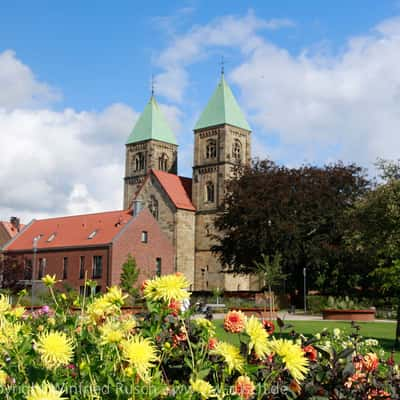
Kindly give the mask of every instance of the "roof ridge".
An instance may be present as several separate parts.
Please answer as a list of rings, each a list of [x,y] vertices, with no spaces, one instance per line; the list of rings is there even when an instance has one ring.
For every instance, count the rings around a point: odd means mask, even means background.
[[[105,214],[116,213],[120,212],[127,213],[129,212],[129,210],[125,210],[121,209],[123,210],[115,210],[96,212],[83,214],[79,214],[69,215],[57,217],[51,217],[40,219],[35,219],[32,221],[47,221],[55,219],[63,219],[80,217],[87,216],[92,216]]]

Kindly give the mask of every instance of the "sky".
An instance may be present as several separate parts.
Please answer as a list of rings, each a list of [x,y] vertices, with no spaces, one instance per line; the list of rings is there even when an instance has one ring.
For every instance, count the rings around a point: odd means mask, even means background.
[[[122,208],[125,142],[137,119],[150,97],[152,76],[154,76],[155,95],[177,137],[179,145],[179,174],[190,177],[193,152],[193,127],[220,79],[221,57],[225,59],[225,75],[252,128],[252,153],[254,157],[269,158],[289,166],[297,166],[303,163],[322,165],[340,160],[361,165],[374,174],[373,165],[377,158],[400,159],[400,0],[338,0],[334,2],[269,0],[247,1],[223,0],[215,1],[84,1],[71,0],[67,2],[0,0],[0,133],[2,154],[0,158],[0,220],[7,220],[14,214],[27,223],[32,219],[116,209]]]

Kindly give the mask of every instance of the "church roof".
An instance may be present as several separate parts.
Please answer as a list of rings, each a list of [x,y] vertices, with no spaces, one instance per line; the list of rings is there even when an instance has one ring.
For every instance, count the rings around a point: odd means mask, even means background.
[[[9,251],[32,250],[34,238],[41,237],[37,242],[37,249],[49,249],[63,247],[83,247],[97,245],[102,245],[111,243],[113,239],[133,217],[129,210],[122,211],[114,211],[91,214],[59,217],[38,220],[34,220],[11,241],[5,246],[4,250]]]
[[[153,139],[177,145],[177,142],[175,136],[164,116],[153,94],[150,99],[135,125],[126,143],[127,144],[139,142]]]
[[[179,209],[183,209],[193,211],[195,211],[195,208],[192,203],[191,198],[191,194],[192,180],[189,178],[182,177],[162,171],[153,169],[152,172],[158,180],[175,206]]]
[[[232,92],[229,86],[226,82],[223,74],[217,87],[197,122],[194,129],[195,130],[223,124],[228,124],[250,131],[251,129]]]

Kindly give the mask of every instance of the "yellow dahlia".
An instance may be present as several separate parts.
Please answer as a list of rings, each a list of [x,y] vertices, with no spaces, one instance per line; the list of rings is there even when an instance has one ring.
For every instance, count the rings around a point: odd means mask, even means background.
[[[239,349],[232,345],[228,343],[224,342],[218,342],[215,346],[214,350],[210,350],[210,354],[220,355],[224,360],[228,367],[228,371],[229,375],[234,369],[240,372],[243,370],[244,363],[244,359],[241,355]]]
[[[12,323],[8,321],[8,320],[4,318],[0,318],[0,344],[7,346],[11,346],[16,344],[18,341],[18,337],[23,328],[22,324],[16,322]]]
[[[268,335],[262,324],[258,319],[253,316],[251,316],[249,320],[246,321],[245,328],[245,332],[249,335],[250,339],[249,346],[249,353],[254,349],[256,356],[260,359],[265,358],[266,354],[271,353],[270,348],[268,344]]]
[[[224,321],[224,329],[228,332],[235,333],[239,333],[243,331],[245,326],[246,321],[246,317],[242,311],[236,311],[232,310],[234,311],[229,311],[226,315]]]
[[[151,301],[156,301],[160,300],[164,301],[169,304],[171,300],[180,301],[190,298],[190,293],[186,290],[190,284],[182,274],[178,273],[176,274],[166,275],[147,281],[143,292],[145,298]]]
[[[123,339],[124,333],[120,328],[119,324],[108,321],[107,322],[99,328],[101,334],[100,339],[100,343],[103,345],[109,344],[118,343]]]
[[[27,397],[27,400],[61,400],[66,398],[62,396],[62,391],[58,391],[51,383],[46,382],[42,382],[41,386],[37,384],[31,388],[29,393]]]
[[[247,400],[251,398],[254,394],[255,390],[255,386],[253,382],[251,381],[249,377],[245,376],[239,376],[235,383],[234,388],[234,393],[239,395],[239,397],[245,400]]]
[[[0,386],[5,386],[7,382],[8,375],[5,371],[1,370],[0,371]]]
[[[107,292],[104,296],[105,301],[109,303],[110,305],[114,305],[118,307],[120,307],[124,305],[124,300],[129,296],[127,295],[123,295],[122,291],[119,287],[115,286],[114,286],[110,288],[109,287]]]
[[[50,276],[48,273],[46,276],[42,278],[42,282],[46,285],[44,286],[50,287],[54,286],[57,281],[55,273],[53,276]]]
[[[25,312],[25,308],[22,306],[16,306],[11,310],[10,314],[18,319],[22,317]]]
[[[3,314],[7,313],[11,308],[10,300],[9,296],[2,294],[0,294],[0,315]]]
[[[73,355],[73,344],[71,339],[67,337],[65,333],[61,332],[50,332],[39,335],[38,342],[37,341],[36,348],[41,357],[42,363],[49,369],[54,369],[67,364],[71,362]]]
[[[282,358],[288,371],[297,382],[299,382],[303,380],[308,371],[308,360],[304,352],[300,346],[287,339],[280,339],[278,340],[274,339],[271,343],[271,347],[274,352]]]
[[[104,319],[107,315],[114,315],[120,313],[120,308],[115,305],[111,303],[103,296],[95,299],[92,303],[88,305],[87,310],[89,317],[90,322],[95,324],[100,321]]]
[[[191,380],[190,381],[192,391],[199,394],[203,400],[211,398],[216,396],[215,390],[211,384],[201,379],[196,379],[195,381]]]
[[[157,350],[149,338],[143,338],[137,335],[135,335],[129,339],[122,342],[122,350],[123,358],[135,369],[138,374],[143,380],[147,380],[149,369],[155,365],[152,363],[158,360],[157,354]]]

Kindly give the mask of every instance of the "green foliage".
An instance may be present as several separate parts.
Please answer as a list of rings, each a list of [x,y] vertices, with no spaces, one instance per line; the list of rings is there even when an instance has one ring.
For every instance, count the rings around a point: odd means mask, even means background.
[[[308,309],[311,313],[315,314],[319,314],[321,313],[323,309],[327,308],[328,297],[326,296],[317,295],[313,295],[311,296],[307,296],[307,301]]]
[[[355,270],[352,255],[343,239],[347,228],[351,227],[352,223],[347,213],[368,188],[369,184],[362,169],[355,165],[344,165],[340,163],[320,167],[305,165],[298,168],[290,168],[280,166],[269,160],[254,162],[252,166],[238,173],[236,177],[229,182],[227,194],[215,223],[217,233],[215,237],[217,243],[212,250],[218,254],[223,264],[228,265],[232,272],[258,272],[257,263],[263,263],[263,255],[272,257],[279,252],[282,256],[281,263],[283,272],[287,275],[287,289],[293,291],[302,287],[303,276],[302,271],[306,267],[310,289],[336,293],[346,291],[350,292],[360,283],[349,276],[364,276],[363,272]]]
[[[137,267],[135,258],[128,254],[128,257],[126,261],[123,265],[120,279],[121,283],[121,287],[124,292],[130,295],[132,301],[134,302],[137,298],[139,293],[137,287],[135,286],[137,282],[139,275],[139,271]]]
[[[343,297],[337,297],[329,296],[327,300],[326,307],[332,309],[345,310],[364,309],[369,307],[371,305],[365,300],[361,301],[357,299],[352,299],[347,296]]]

